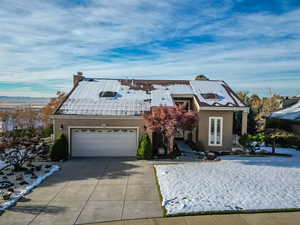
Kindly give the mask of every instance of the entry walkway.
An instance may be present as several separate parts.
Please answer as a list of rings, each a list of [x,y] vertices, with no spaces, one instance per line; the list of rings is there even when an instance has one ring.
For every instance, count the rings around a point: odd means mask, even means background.
[[[197,161],[197,157],[194,153],[190,146],[185,143],[183,142],[185,141],[177,140],[176,143],[178,147],[180,150],[184,155],[185,156],[181,157],[181,160],[186,162],[193,161]]]

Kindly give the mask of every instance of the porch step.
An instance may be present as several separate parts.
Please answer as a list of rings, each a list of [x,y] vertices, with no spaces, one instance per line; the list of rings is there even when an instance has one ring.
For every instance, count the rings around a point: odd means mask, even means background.
[[[236,145],[232,147],[232,151],[234,152],[235,151],[243,151],[243,147],[239,145]]]

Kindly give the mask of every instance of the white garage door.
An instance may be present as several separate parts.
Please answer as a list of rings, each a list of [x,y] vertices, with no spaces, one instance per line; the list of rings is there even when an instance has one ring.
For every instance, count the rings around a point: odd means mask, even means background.
[[[72,134],[71,139],[72,156],[77,157],[79,156],[84,157],[96,156],[113,157],[136,156],[137,144],[137,129],[130,129],[92,128],[77,128],[75,129],[71,129]]]

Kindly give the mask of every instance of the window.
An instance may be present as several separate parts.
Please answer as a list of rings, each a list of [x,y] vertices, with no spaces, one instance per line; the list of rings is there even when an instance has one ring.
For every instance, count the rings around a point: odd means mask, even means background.
[[[107,91],[103,91],[105,92],[100,92],[99,97],[116,97],[117,93],[118,92]]]
[[[222,146],[223,124],[223,117],[209,117],[209,141],[208,145],[211,146]]]
[[[175,99],[175,104],[178,105],[176,106],[185,105],[185,108],[183,109],[187,110],[191,110],[191,107],[190,100],[179,100]]]

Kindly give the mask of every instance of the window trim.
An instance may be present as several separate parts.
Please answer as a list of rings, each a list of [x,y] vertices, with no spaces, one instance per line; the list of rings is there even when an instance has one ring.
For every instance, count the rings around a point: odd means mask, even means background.
[[[223,146],[223,117],[218,117],[212,116],[214,117],[209,117],[209,122],[208,139],[208,146]],[[211,130],[212,122],[210,122],[214,119],[215,121],[220,120],[220,144],[216,144],[216,140],[217,134],[215,131],[214,135],[214,142],[215,143],[211,144]],[[216,121],[215,124],[216,125]],[[216,126],[214,127],[216,128]]]

